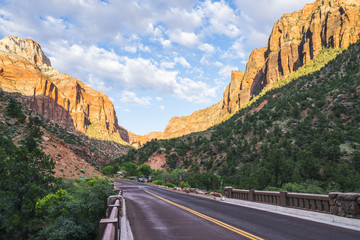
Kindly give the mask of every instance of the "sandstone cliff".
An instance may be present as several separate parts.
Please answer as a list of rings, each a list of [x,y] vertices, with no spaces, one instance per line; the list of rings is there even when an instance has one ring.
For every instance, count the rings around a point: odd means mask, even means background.
[[[169,138],[181,136],[196,131],[202,131],[225,119],[230,115],[245,105],[262,91],[270,88],[278,81],[288,76],[302,66],[318,55],[322,48],[346,48],[360,39],[360,4],[359,0],[317,0],[312,4],[307,4],[302,10],[289,14],[284,14],[279,21],[275,23],[268,41],[268,45],[262,48],[253,50],[248,60],[244,74],[239,71],[232,72],[230,84],[225,88],[223,100],[206,109],[195,112],[189,116],[172,118],[169,122],[163,134],[158,135],[164,138]]]
[[[280,20],[275,23],[268,41],[268,45],[260,49],[253,50],[249,58],[243,78],[239,86],[234,93],[240,95],[240,101],[238,98],[224,99],[222,107],[222,116],[233,112],[245,105],[252,98],[260,93],[263,89],[267,89],[273,87],[274,83],[288,76],[302,66],[318,55],[323,48],[347,48],[350,44],[354,43],[359,39],[360,29],[360,2],[357,0],[318,0],[311,4],[307,4],[301,11],[290,14],[284,14]]]
[[[129,135],[127,130],[119,126],[113,104],[109,98],[104,94],[91,88],[77,79],[65,74],[61,74],[51,67],[50,60],[44,55],[39,44],[29,39],[25,40],[15,37],[6,37],[0,41],[0,88],[8,92],[18,92],[27,97],[23,99],[24,103],[43,116],[67,128],[72,127],[81,132],[89,136],[104,140],[110,140],[124,144],[129,144]]]

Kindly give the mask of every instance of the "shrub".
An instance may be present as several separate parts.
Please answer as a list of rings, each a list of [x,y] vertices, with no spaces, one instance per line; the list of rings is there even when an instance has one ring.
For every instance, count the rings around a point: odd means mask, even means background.
[[[153,184],[158,185],[163,185],[166,183],[162,180],[155,180],[154,179]]]
[[[172,188],[177,186],[172,183],[168,182],[167,182],[164,184],[162,185]]]
[[[111,175],[116,173],[116,170],[114,166],[105,166],[102,171],[103,174],[108,176],[112,176]]]

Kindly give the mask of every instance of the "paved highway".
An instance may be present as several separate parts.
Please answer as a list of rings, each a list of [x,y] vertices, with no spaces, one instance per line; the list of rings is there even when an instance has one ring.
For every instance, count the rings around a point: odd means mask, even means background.
[[[286,240],[296,239],[333,240],[349,240],[360,239],[360,232],[282,215],[239,206],[232,205],[199,197],[169,191],[132,181],[117,180],[121,185],[126,203],[126,211],[135,240],[190,239],[199,240],[204,239],[208,240],[217,239],[246,239],[259,240],[263,239]]]

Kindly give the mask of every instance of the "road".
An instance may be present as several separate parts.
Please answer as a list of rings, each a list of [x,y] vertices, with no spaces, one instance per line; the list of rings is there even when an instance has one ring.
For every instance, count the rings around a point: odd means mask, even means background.
[[[173,239],[199,240],[204,239],[208,240],[217,239],[246,239],[259,240],[263,239],[286,240],[308,239],[321,240],[349,240],[360,239],[360,232],[296,218],[249,208],[232,205],[213,200],[169,191],[133,181],[115,180],[120,183],[126,203],[126,211],[135,240],[160,240],[164,239],[168,240]]]

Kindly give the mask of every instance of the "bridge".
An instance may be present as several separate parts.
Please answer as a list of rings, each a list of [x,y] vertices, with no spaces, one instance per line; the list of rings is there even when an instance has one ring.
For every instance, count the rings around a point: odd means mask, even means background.
[[[108,203],[109,207],[107,220],[103,219],[100,224],[101,239],[105,240],[122,239],[148,240],[157,239],[250,239],[254,240],[271,239],[281,240],[298,239],[324,239],[329,240],[334,239],[360,239],[360,220],[354,215],[347,214],[348,218],[334,215],[340,215],[345,214],[345,210],[354,213],[359,207],[357,194],[344,195],[337,193],[330,195],[298,194],[293,193],[240,190],[225,187],[226,198],[207,197],[167,190],[134,181],[116,180],[119,195],[110,196]]]

